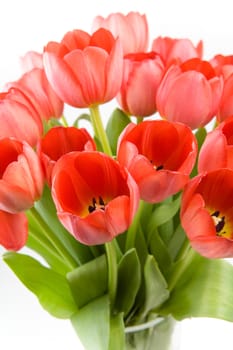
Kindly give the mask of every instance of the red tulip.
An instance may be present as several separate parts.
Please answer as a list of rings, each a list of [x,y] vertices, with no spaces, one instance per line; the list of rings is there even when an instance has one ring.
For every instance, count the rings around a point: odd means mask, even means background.
[[[152,46],[152,50],[158,54],[159,54],[163,61],[166,66],[168,66],[176,61],[179,63],[181,63],[193,58],[202,58],[203,44],[200,40],[196,47],[193,44],[189,39],[181,39],[166,37],[158,37],[153,40]]]
[[[41,196],[43,188],[43,174],[38,156],[31,147],[27,144],[11,138],[2,138],[0,141],[0,210],[2,210],[11,213],[17,213],[28,209],[33,206],[35,200],[36,200]]]
[[[43,129],[42,122],[40,117],[33,106],[31,102],[22,92],[17,89],[11,88],[8,92],[0,93],[0,137],[14,137],[21,141],[25,141],[31,145],[31,146],[35,146],[42,134]]]
[[[143,117],[151,115],[156,112],[156,97],[157,89],[164,73],[164,66],[159,56],[152,52],[148,53],[142,53],[126,55],[124,61],[124,70],[122,87],[117,97],[119,103],[122,109],[129,114],[136,116],[141,116]]]
[[[225,258],[233,256],[233,170],[227,169],[219,169],[214,171],[202,174],[192,179],[187,185],[184,190],[181,206],[181,223],[188,237],[193,248],[202,255],[208,258]]]
[[[181,122],[188,125],[193,129],[204,126],[216,115],[220,102],[223,86],[223,82],[221,78],[216,76],[214,70],[208,62],[197,59],[191,59],[178,66],[179,65],[174,65],[169,68],[162,81],[158,89],[156,102],[159,113],[167,120],[177,122]]]
[[[173,123],[162,120],[157,120],[153,121],[144,121],[137,125],[132,123],[128,125],[120,137],[119,141],[117,157],[120,163],[127,167],[129,171],[135,180],[139,187],[141,198],[146,201],[152,203],[159,202],[181,190],[189,179],[190,174],[195,162],[197,151],[197,145],[194,135],[188,127],[179,123]]]
[[[31,103],[42,120],[48,120],[53,117],[54,118],[58,118],[62,116],[63,110],[63,103],[53,90],[46,77],[44,70],[39,68],[35,68],[26,73],[17,81],[9,83],[8,86],[15,88],[24,94],[24,95]]]
[[[73,152],[65,155],[58,160],[54,168],[52,186],[52,194],[57,210],[59,219],[66,228],[71,233],[82,243],[89,245],[101,244],[111,240],[116,236],[125,231],[129,226],[136,212],[139,200],[138,187],[126,169],[116,162],[115,160],[104,154],[99,152]]]
[[[0,223],[1,221],[0,230],[0,244],[5,248],[9,250],[14,250],[16,251],[23,247],[26,243],[26,242],[28,235],[28,224],[26,216],[24,213],[11,214],[0,210]]]
[[[38,147],[38,153],[43,164],[48,184],[51,185],[51,181],[52,171],[55,164],[58,159],[63,155],[69,152],[74,151],[81,151],[85,150],[92,151],[96,150],[95,144],[92,138],[88,132],[83,128],[79,129],[75,127],[64,127],[60,126],[51,128],[40,141]]]
[[[45,49],[44,58],[44,64],[46,75],[54,90],[63,101],[72,106],[81,108],[103,103],[109,101],[115,97],[119,90],[122,82],[123,59],[121,46],[119,40],[115,40],[110,32],[104,29],[100,29],[91,36],[83,31],[77,30],[66,34],[60,43],[49,43]]]
[[[101,16],[97,16],[94,20],[93,25],[93,29],[96,30],[100,28],[104,28],[112,32],[115,38],[119,37],[123,47],[124,56],[125,55],[130,53],[145,52],[147,49],[149,37],[148,25],[147,20],[145,15],[142,15],[137,12],[130,12],[126,15],[119,13],[111,13],[108,17],[104,18]]]
[[[201,172],[214,170],[220,168],[229,168],[233,169],[233,116],[227,119],[223,122],[215,129],[212,132],[208,133],[200,151],[198,163],[198,171]]]

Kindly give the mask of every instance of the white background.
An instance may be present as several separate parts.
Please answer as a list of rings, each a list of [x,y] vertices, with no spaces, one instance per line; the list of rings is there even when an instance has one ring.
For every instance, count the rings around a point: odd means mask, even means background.
[[[147,15],[152,40],[155,36],[188,37],[196,44],[200,39],[204,39],[204,55],[207,60],[217,53],[228,54],[233,54],[232,0],[211,1],[195,0],[190,1],[184,0],[146,0],[140,1],[120,0],[116,1],[104,0],[93,1],[89,0],[49,0],[45,1],[21,0],[0,0],[0,89],[7,82],[17,79],[20,75],[19,58],[30,50],[42,51],[44,45],[51,40],[59,41],[67,31],[77,28],[90,31],[92,20],[98,14],[105,16],[112,12],[120,11],[126,14],[130,11],[138,11]],[[38,303],[36,298],[22,285],[0,259],[0,349],[11,350],[15,349],[24,350],[38,349],[75,350],[83,348],[77,345],[77,338],[69,322],[55,319],[44,311]],[[233,350],[233,325],[224,321],[207,319],[183,320],[181,328],[182,337],[180,347],[176,350],[192,350],[196,349]],[[4,252],[0,247],[0,253]]]

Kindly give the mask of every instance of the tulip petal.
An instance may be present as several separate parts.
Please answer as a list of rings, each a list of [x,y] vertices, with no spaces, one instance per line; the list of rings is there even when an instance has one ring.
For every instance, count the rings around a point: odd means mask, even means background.
[[[28,234],[28,225],[26,215],[23,213],[11,214],[0,210],[0,220],[1,224],[0,229],[0,244],[3,246],[8,250],[18,250],[23,247],[26,243],[27,238]]]
[[[66,62],[68,63],[81,87],[82,87],[82,92],[85,99],[89,105],[99,102],[103,101],[106,85],[105,87],[106,82],[105,69],[106,61],[108,56],[106,51],[100,48],[96,47],[87,47],[84,51],[78,50],[73,51],[65,57]]]
[[[225,137],[221,131],[216,129],[216,130],[212,132],[207,135],[203,145],[202,146],[199,155],[198,166],[198,170],[199,172],[210,171],[218,168],[222,168],[227,166],[227,147],[226,149],[227,143]]]
[[[43,58],[44,65],[46,74],[49,81],[54,90],[61,99],[72,106],[77,107],[86,107],[87,103],[84,98],[82,90],[72,70],[68,64],[62,59],[54,54],[49,52],[45,52]]]

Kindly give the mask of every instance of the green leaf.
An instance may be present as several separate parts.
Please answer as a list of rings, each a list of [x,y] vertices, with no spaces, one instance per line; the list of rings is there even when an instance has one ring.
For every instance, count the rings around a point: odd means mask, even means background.
[[[191,261],[183,272],[175,285],[170,298],[166,302],[158,311],[163,315],[172,314],[174,318],[179,320],[190,317],[206,317],[217,318],[233,322],[233,266],[226,261],[222,260],[213,260],[202,257],[193,251],[191,249]],[[183,259],[178,262],[174,269],[182,268],[184,262]]]
[[[49,244],[43,244],[42,240],[41,239],[39,240],[37,239],[37,235],[32,235],[31,231],[29,234],[27,241],[27,247],[36,252],[43,258],[44,258],[48,265],[55,271],[62,275],[66,276],[66,275],[69,270],[69,269],[63,260],[60,256],[56,254],[54,250],[50,249]]]
[[[86,113],[84,113],[82,114],[76,118],[76,119],[73,124],[73,126],[78,128],[79,126],[79,124],[80,120],[84,120],[90,122],[90,115]]]
[[[119,313],[114,316],[111,317],[110,322],[110,333],[109,346],[108,350],[124,350],[125,344],[124,322],[123,317],[123,313]]]
[[[178,196],[175,200],[171,201],[167,202],[169,203],[164,203],[156,207],[150,218],[149,227],[152,228],[157,227],[161,225],[166,223],[173,218],[178,211],[180,207],[180,196]]]
[[[166,301],[169,297],[169,292],[167,288],[167,283],[162,274],[153,256],[152,255],[148,255],[145,265],[144,269],[145,287],[145,302],[141,314],[142,314],[142,318],[145,317],[148,312],[158,307]]]
[[[39,301],[45,310],[46,310],[53,316],[59,318],[70,318],[71,316],[77,309],[76,305],[74,301],[67,281],[65,277],[46,267],[30,256],[13,252],[4,253],[3,259],[26,287],[38,297]]]
[[[110,304],[109,299],[107,295],[106,295],[94,300],[82,308],[70,318],[73,326],[77,333],[79,338],[83,345],[86,350],[109,350],[110,324]]]
[[[119,264],[118,271],[118,283],[117,290],[115,307],[118,311],[122,311],[126,316],[131,309],[133,305],[138,291],[140,286],[141,280],[141,271],[140,262],[137,253],[135,249],[130,249],[132,250],[127,251],[125,255],[122,258]]]
[[[184,243],[187,237],[181,225],[179,224],[172,236],[172,237],[169,242],[168,246],[168,250],[170,257],[171,255],[172,260],[174,260],[177,258],[178,254]]]
[[[65,276],[68,271],[70,270],[63,258],[60,257],[60,256],[46,235],[44,235],[37,223],[34,217],[29,209],[27,212],[28,224],[29,233],[26,245],[29,248],[40,255],[40,256],[44,258],[47,263],[52,269],[61,274]]]
[[[75,269],[67,274],[67,278],[69,282],[74,299],[79,309],[93,300],[101,296],[107,292],[108,280],[106,256],[103,255]]]
[[[58,218],[56,213],[56,209],[53,201],[51,197],[51,193],[49,188],[46,185],[44,189],[43,195],[39,201],[35,202],[34,206],[37,211],[41,216],[64,246],[69,252],[78,265],[85,263],[93,258],[93,256],[89,247],[82,244],[77,241],[64,227],[60,222]]]
[[[113,154],[116,154],[117,144],[117,143],[119,136],[125,127],[130,123],[130,119],[123,111],[118,108],[113,111],[113,112],[109,119],[106,127],[106,131]]]
[[[158,232],[156,228],[151,234],[150,232],[150,237],[149,248],[151,253],[154,257],[157,262],[162,273],[165,274],[166,272],[170,267],[172,263],[172,260],[167,246],[165,245]]]

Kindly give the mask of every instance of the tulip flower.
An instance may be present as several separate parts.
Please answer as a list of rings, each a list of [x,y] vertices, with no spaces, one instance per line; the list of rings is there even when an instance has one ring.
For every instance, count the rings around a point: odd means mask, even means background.
[[[208,258],[225,258],[233,256],[233,170],[229,169],[219,169],[213,171],[201,174],[191,180],[185,187],[182,199],[181,208],[181,223],[188,237],[193,248],[202,255]]]
[[[111,13],[108,17],[104,18],[102,16],[98,16],[94,19],[93,24],[93,29],[94,31],[100,28],[104,28],[112,32],[115,38],[119,37],[123,47],[123,51],[124,55],[131,53],[146,52],[148,45],[149,35],[147,19],[145,15],[142,15],[137,12],[130,12],[126,15],[119,13]]]
[[[65,155],[58,160],[54,167],[52,185],[52,195],[56,206],[59,219],[69,232],[75,236],[80,242],[89,245],[101,244],[111,240],[116,236],[125,231],[129,226],[137,210],[139,199],[138,187],[126,169],[113,159],[105,154],[97,152],[72,152]]]
[[[33,206],[35,200],[39,199],[42,193],[44,181],[43,173],[39,159],[37,155],[29,145],[12,138],[2,138],[0,141],[0,210],[8,212],[12,214],[27,210]]]
[[[23,72],[25,73],[35,68],[43,69],[43,56],[41,53],[34,51],[28,51],[25,55],[20,58],[20,65]]]
[[[223,80],[215,74],[214,70],[208,62],[197,59],[191,59],[178,66],[179,65],[174,65],[169,68],[162,81],[157,91],[157,98],[156,100],[157,108],[162,117],[170,121],[186,123],[190,128],[194,129],[205,126],[217,113],[222,93],[223,85]]]
[[[219,105],[218,113],[217,114],[217,118],[218,122],[221,122],[225,120],[232,115],[233,115],[233,73],[229,75],[227,79],[224,80],[224,83],[222,95]]]
[[[190,174],[195,162],[197,151],[197,144],[192,132],[187,126],[180,123],[173,123],[162,120],[155,120],[153,121],[144,121],[137,125],[132,123],[128,125],[121,135],[119,140],[117,158],[121,164],[127,168],[135,180],[139,187],[140,195],[143,200],[153,203],[159,202],[181,190],[189,179]]]
[[[14,250],[16,251],[22,248],[26,243],[26,242],[28,235],[28,224],[26,216],[24,213],[19,213],[13,214],[6,212],[0,210],[0,220],[1,224],[0,229],[0,245],[2,245],[5,249],[10,250]]]
[[[224,77],[224,81],[228,76],[233,73],[233,55],[224,56],[219,54],[220,55],[216,55],[209,61],[215,70],[218,75],[222,75]]]
[[[47,181],[50,186],[51,182],[52,171],[55,164],[58,159],[63,155],[70,152],[75,151],[81,151],[85,150],[92,151],[96,150],[95,144],[92,138],[88,132],[84,128],[66,127],[58,126],[50,129],[40,141],[38,145],[38,153],[44,167],[45,176]]]
[[[129,54],[124,57],[124,66],[123,81],[121,89],[117,97],[118,102],[123,110],[127,113],[135,116],[139,116],[143,117],[151,115],[156,112],[156,94],[159,84],[162,79],[164,71],[164,66],[159,56],[152,52],[148,53]]]
[[[40,117],[30,101],[24,94],[24,93],[15,88],[11,88],[6,92],[0,93],[0,137],[14,137],[19,140],[28,142],[31,146],[35,146],[42,134],[43,130],[42,122]]]
[[[158,54],[159,54],[163,61],[166,67],[175,62],[182,63],[188,60],[193,58],[197,58],[201,59],[203,52],[203,44],[200,40],[196,47],[193,44],[190,39],[180,39],[167,37],[163,37],[159,36],[153,40],[152,46],[152,50]]]
[[[200,150],[198,162],[198,172],[211,171],[220,168],[229,168],[233,169],[233,116],[221,123],[218,127],[211,132],[208,133],[202,146]]]
[[[63,103],[59,97],[56,94],[50,85],[46,77],[44,70],[39,68],[35,68],[26,73],[17,81],[10,83],[6,86],[15,88],[22,92],[24,95],[31,103],[42,120],[48,120],[53,117],[58,118],[62,116],[63,110]]]
[[[104,29],[100,29],[91,36],[89,34],[79,30],[75,30],[66,34],[60,43],[49,42],[45,48],[44,57],[44,66],[47,77],[54,90],[63,101],[72,106],[81,108],[101,104],[109,101],[115,97],[119,90],[122,82],[123,61],[122,50],[119,40],[115,40],[110,32]]]

